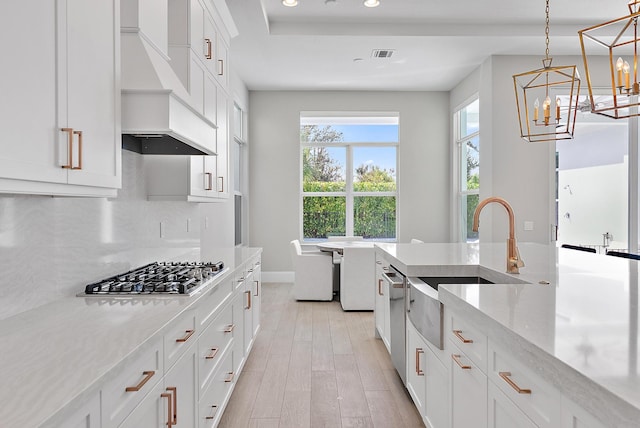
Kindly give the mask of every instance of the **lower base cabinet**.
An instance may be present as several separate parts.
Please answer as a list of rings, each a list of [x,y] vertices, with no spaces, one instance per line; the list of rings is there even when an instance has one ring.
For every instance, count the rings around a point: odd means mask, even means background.
[[[477,367],[473,361],[462,352],[459,349],[453,342],[449,341],[449,348],[451,352],[450,375],[451,401],[452,405],[451,412],[451,424],[452,428],[487,428],[487,376]]]
[[[488,424],[490,428],[536,428],[537,426],[507,397],[500,390],[493,382],[489,382],[488,391],[488,401],[489,405]]]
[[[407,381],[406,386],[427,428],[449,428],[449,372],[432,350],[429,344],[417,331],[410,320],[407,320]]]
[[[70,416],[65,419],[59,426],[66,428],[101,428],[101,422],[100,393],[96,394],[90,399],[79,409]]]

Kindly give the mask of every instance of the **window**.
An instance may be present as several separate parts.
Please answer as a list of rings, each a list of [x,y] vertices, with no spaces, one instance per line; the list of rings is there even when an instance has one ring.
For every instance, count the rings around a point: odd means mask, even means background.
[[[301,180],[302,233],[303,240],[320,240],[332,235],[362,236],[366,239],[395,240],[397,235],[396,213],[397,209],[397,187],[396,182],[398,139],[398,113],[327,114],[317,113],[302,113],[300,123],[301,155]]]
[[[244,220],[243,211],[243,193],[245,184],[244,179],[246,160],[246,153],[245,149],[246,145],[244,127],[245,129],[244,112],[239,105],[234,103],[234,131],[233,154],[233,172],[234,178],[233,182],[234,190],[234,209],[235,229],[234,233],[235,239],[235,245],[242,245],[243,241],[243,224]]]
[[[463,242],[472,242],[478,240],[478,233],[472,231],[473,214],[479,201],[480,181],[480,145],[479,122],[479,100],[476,98],[455,112],[454,119],[454,139],[456,156],[453,158],[457,160],[454,168],[455,174],[454,181],[456,188],[457,212],[457,230],[458,239]]]

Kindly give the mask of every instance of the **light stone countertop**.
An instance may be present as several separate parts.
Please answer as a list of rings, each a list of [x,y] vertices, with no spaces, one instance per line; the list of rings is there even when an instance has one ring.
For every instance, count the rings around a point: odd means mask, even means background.
[[[606,427],[640,427],[640,380],[638,356],[638,261],[565,249],[538,244],[519,243],[520,254],[526,265],[518,275],[510,275],[517,284],[469,285],[441,285],[438,298],[449,308],[467,317],[478,328],[570,398],[602,421]],[[506,275],[506,246],[501,244],[375,244],[389,263],[408,276],[446,275],[464,273],[475,274],[479,269],[492,270]],[[541,285],[538,281],[547,281],[549,285]]]
[[[216,249],[205,253],[197,249],[184,252],[172,261],[223,261],[228,270],[214,278],[208,285],[192,296],[135,298],[68,297],[0,321],[0,422],[0,426],[10,428],[29,428],[41,425],[66,406],[72,408],[78,405],[78,399],[96,393],[102,383],[118,374],[116,364],[136,355],[153,344],[164,330],[170,327],[171,321],[194,304],[210,290],[229,277],[236,268],[261,253],[261,248]]]

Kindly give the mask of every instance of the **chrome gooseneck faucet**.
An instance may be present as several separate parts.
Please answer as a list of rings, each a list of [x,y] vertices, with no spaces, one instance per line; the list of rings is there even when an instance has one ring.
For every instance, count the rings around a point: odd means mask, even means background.
[[[509,203],[501,197],[489,197],[479,202],[474,213],[472,230],[477,232],[479,227],[479,218],[481,210],[488,204],[495,202],[504,206],[507,211],[509,218],[509,237],[507,240],[507,273],[519,274],[519,268],[526,266],[520,257],[515,238],[515,218],[513,210]]]

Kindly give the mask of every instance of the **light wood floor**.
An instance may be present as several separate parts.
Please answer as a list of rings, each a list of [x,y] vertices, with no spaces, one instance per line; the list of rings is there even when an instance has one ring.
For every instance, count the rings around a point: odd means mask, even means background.
[[[263,288],[261,329],[221,421],[219,428],[256,427],[373,427],[377,428],[424,427],[419,414],[396,372],[384,344],[374,337],[374,320],[372,312],[343,312],[338,302],[296,302],[292,296],[292,283],[264,283]]]

